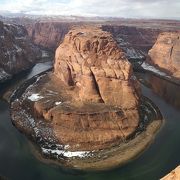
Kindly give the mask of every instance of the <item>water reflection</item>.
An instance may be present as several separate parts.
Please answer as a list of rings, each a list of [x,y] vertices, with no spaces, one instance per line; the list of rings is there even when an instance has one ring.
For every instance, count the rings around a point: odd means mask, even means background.
[[[147,85],[149,85],[154,92],[165,99],[166,101],[174,106],[179,109],[180,107],[180,85],[175,84],[163,79],[156,76],[152,74],[148,73],[143,74],[139,73],[137,73],[137,76]]]

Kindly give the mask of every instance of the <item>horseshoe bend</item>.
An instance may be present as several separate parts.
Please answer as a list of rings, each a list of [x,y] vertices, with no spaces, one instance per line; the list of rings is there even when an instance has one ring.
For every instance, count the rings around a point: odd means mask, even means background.
[[[56,50],[55,57],[54,67],[52,71],[48,71],[27,81],[26,84],[19,87],[14,94],[14,98],[11,103],[11,112],[12,120],[16,127],[30,138],[37,144],[39,152],[47,159],[53,159],[57,163],[64,164],[68,167],[80,169],[104,169],[116,166],[125,163],[139,154],[150,144],[154,137],[162,122],[161,114],[156,106],[147,98],[142,96],[140,85],[133,73],[132,65],[128,61],[124,53],[113,38],[110,33],[102,30],[101,27],[89,26],[74,26],[65,37],[63,41]]]

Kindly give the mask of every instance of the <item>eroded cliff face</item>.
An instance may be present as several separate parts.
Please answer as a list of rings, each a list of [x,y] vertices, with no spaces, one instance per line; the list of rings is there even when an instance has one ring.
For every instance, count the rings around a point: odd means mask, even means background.
[[[173,77],[180,78],[180,32],[168,32],[164,33],[161,33],[158,37],[157,41],[149,52],[149,62],[170,73]]]
[[[103,102],[106,104],[116,105],[128,108],[134,107],[137,103],[137,99],[135,90],[132,78],[132,67],[126,58],[122,50],[118,48],[117,44],[113,39],[110,33],[102,31],[98,28],[94,28],[90,28],[74,29],[68,33],[63,42],[56,51],[56,60],[54,66],[54,74],[67,85],[76,87],[79,93],[79,100],[86,101]],[[130,101],[124,100],[128,97]]]
[[[36,93],[43,97],[46,96],[46,92],[56,91],[55,95],[51,99],[51,103],[47,103],[49,97],[42,98],[34,103],[34,108],[38,117],[42,117],[53,124],[53,130],[59,141],[64,145],[68,145],[73,150],[94,150],[106,148],[117,144],[133,135],[137,128],[139,123],[139,114],[138,110],[139,106],[139,94],[138,84],[132,73],[132,67],[124,55],[121,49],[119,49],[116,43],[113,39],[110,33],[102,31],[101,29],[94,27],[79,27],[71,30],[65,37],[63,42],[56,51],[56,54],[53,74],[43,80],[44,84],[37,87]]]
[[[116,39],[118,43],[120,48],[123,49],[126,54],[126,55],[129,60],[140,59],[144,59],[148,52],[155,42],[159,33],[163,30],[147,28],[142,28],[127,26],[106,25],[102,25],[102,29],[109,32],[113,34],[114,38]],[[45,22],[41,21],[43,22],[38,22],[24,23],[28,32],[29,35],[35,44],[37,44],[52,50],[56,50],[59,44],[63,39],[66,34],[71,28],[72,26],[76,24],[81,24],[77,22],[65,23],[67,22]],[[88,24],[85,21],[84,24]]]
[[[21,25],[6,24],[2,22],[0,22],[0,82],[3,82],[8,79],[13,75],[20,72],[20,71],[25,70],[31,67],[32,67],[32,65],[36,63],[37,59],[41,56],[41,54],[38,48],[32,44],[32,42],[28,39],[27,34],[27,32],[24,27],[20,26]]]
[[[26,28],[28,32],[28,34],[34,43],[41,46],[49,49],[54,51],[58,46],[59,44],[63,39],[65,35],[69,30],[72,25],[70,24],[72,23],[58,22],[34,22],[27,24],[25,23]]]

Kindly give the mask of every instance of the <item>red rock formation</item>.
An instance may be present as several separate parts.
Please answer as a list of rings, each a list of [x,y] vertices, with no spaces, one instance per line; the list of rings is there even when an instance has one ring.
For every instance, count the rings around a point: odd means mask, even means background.
[[[180,166],[177,167],[177,168],[172,171],[167,175],[164,177],[160,179],[162,180],[179,180],[180,178]]]
[[[9,78],[13,75],[23,70],[30,68],[37,60],[41,55],[41,54],[38,48],[34,46],[27,36],[27,32],[26,32],[25,28],[19,25],[7,24],[0,22],[0,82],[2,82]]]
[[[53,99],[44,98],[34,103],[34,107],[38,116],[42,116],[53,124],[53,130],[59,141],[64,145],[68,144],[71,149],[76,150],[92,150],[106,148],[119,143],[132,135],[138,126],[139,122],[139,115],[138,111],[139,105],[139,99],[137,91],[137,84],[136,80],[133,80],[132,68],[121,49],[119,49],[116,43],[113,39],[110,33],[102,31],[101,29],[93,27],[82,27],[72,29],[65,37],[63,42],[56,51],[56,55],[54,67],[54,74],[47,81],[46,77],[42,82],[45,84],[41,84],[36,92],[43,96],[47,93],[44,92],[55,91],[59,93],[53,98],[60,103],[56,104],[55,102],[47,103],[49,100],[54,101]]]
[[[179,78],[180,76],[180,33],[178,32],[168,32],[160,34],[156,42],[152,48],[148,53],[150,58],[149,61],[155,65],[156,65],[165,70],[170,72],[172,75],[173,76]]]
[[[133,96],[128,98],[132,100],[132,106],[136,105],[136,98],[134,95],[134,89],[130,85],[130,79],[132,75],[132,67],[128,62],[121,49],[120,50],[110,34],[102,31],[97,28],[82,28],[82,30],[78,29],[74,29],[68,33],[63,42],[56,51],[56,59],[55,63],[54,68],[55,75],[68,85],[76,86],[79,91],[79,98],[83,100],[91,99],[94,101],[93,95],[97,95],[97,103],[99,100],[107,104],[121,105],[123,107],[127,108],[131,107],[131,103],[130,103],[122,99],[128,97],[128,93]]]

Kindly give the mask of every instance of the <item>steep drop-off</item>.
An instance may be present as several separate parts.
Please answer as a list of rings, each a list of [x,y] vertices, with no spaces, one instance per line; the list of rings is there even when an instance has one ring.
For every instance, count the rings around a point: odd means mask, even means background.
[[[28,38],[26,29],[22,26],[13,24],[8,24],[1,22],[0,23],[0,82],[3,82],[8,79],[12,77],[12,75],[16,74],[31,67],[34,63],[35,64],[38,58],[42,56],[39,50]]]
[[[147,28],[143,28],[128,26],[122,26],[108,25],[104,25],[103,28],[105,30],[112,33],[114,37],[117,41],[120,47],[122,48],[126,55],[129,61],[137,60],[145,60],[146,56],[148,52],[156,41],[157,37],[162,30],[158,29]]]
[[[176,78],[180,78],[180,33],[178,32],[168,32],[164,33],[161,33],[158,37],[157,41],[149,52],[149,62],[157,66],[163,70],[164,70],[174,77]]]
[[[71,23],[61,22],[30,22],[32,23],[25,24],[25,26],[28,32],[29,37],[31,38],[34,43],[41,46],[49,49],[54,51],[58,46],[59,44],[63,39],[65,35],[69,30],[72,25]]]

